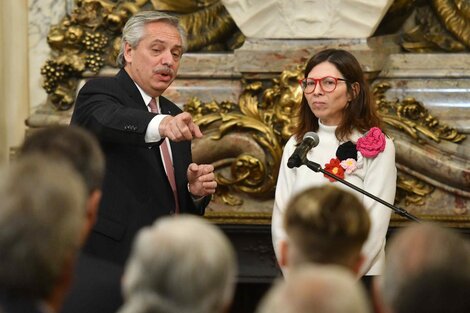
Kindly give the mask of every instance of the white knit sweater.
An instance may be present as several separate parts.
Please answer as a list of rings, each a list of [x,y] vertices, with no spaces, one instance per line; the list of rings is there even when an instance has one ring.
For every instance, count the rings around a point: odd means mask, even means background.
[[[279,243],[286,235],[283,228],[283,214],[290,199],[294,195],[309,187],[332,183],[320,172],[316,173],[304,165],[298,168],[291,169],[287,167],[287,161],[294,151],[296,142],[294,137],[290,137],[284,148],[276,189],[272,220],[272,236],[274,249],[279,260]],[[374,158],[363,158],[363,167],[350,174],[345,174],[345,180],[392,204],[394,200],[396,189],[396,181],[397,173],[395,163],[395,149],[392,140],[386,137],[386,149]],[[391,214],[391,210],[387,207],[339,182],[334,182],[335,186],[339,187],[356,194],[365,206],[369,213],[371,221],[371,228],[368,238],[363,247],[362,252],[366,258],[360,272],[363,275],[381,275],[385,255],[384,253],[385,239]],[[307,159],[320,164],[323,168],[331,159],[336,157],[336,149],[344,142],[339,142],[335,135],[336,126],[327,126],[321,124],[317,133],[320,139],[318,146],[308,152]],[[354,144],[363,134],[356,132],[349,138]]]

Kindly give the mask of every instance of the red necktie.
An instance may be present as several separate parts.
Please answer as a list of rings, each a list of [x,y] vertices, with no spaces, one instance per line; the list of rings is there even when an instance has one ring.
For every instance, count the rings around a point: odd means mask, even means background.
[[[170,144],[168,138],[165,138],[163,142],[161,143],[160,148],[161,153],[165,168],[167,176],[171,186],[173,192],[175,203],[175,213],[179,214],[179,208],[178,197],[175,178],[173,164],[171,159],[168,145]],[[156,104],[155,98],[152,98],[148,105],[150,108],[151,112],[155,113],[159,113],[159,110]]]

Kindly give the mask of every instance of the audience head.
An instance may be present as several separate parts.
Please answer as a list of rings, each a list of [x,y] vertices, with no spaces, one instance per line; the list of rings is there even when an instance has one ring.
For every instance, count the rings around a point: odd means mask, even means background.
[[[287,240],[281,243],[281,265],[291,268],[308,262],[328,264],[335,264],[347,267],[357,274],[363,259],[361,253],[362,247],[368,236],[370,225],[370,220],[367,212],[361,202],[351,193],[330,185],[325,185],[320,187],[312,187],[296,195],[290,202],[285,213],[284,225],[287,236]]]
[[[364,288],[350,272],[342,267],[330,265],[313,265],[309,264],[298,268],[291,272],[288,280],[280,280],[276,283],[262,300],[256,312],[259,313],[343,313],[364,313],[371,312],[370,308]]]
[[[462,273],[469,273],[470,256],[469,243],[457,233],[450,229],[447,229],[431,223],[422,223],[420,224],[414,224],[402,230],[391,239],[389,247],[387,249],[385,269],[383,275],[378,276],[374,284],[374,293],[376,305],[385,312],[394,312],[396,304],[405,285],[407,283],[424,271],[431,269],[439,269],[445,271],[450,271],[458,268]]]
[[[70,275],[79,245],[80,234],[85,218],[83,208],[85,204],[86,190],[82,180],[75,171],[65,162],[52,162],[39,155],[31,155],[12,162],[9,168],[2,169],[0,176],[0,231],[0,292],[13,296],[47,300],[59,285],[70,283]]]
[[[86,213],[86,222],[82,230],[81,239],[82,246],[85,241],[97,219],[97,214],[99,203],[101,199],[101,186],[103,181],[105,168],[105,161],[103,153],[96,138],[86,130],[77,126],[54,126],[36,131],[26,138],[23,144],[20,148],[19,157],[26,156],[33,154],[43,154],[49,161],[61,160],[69,163],[77,172],[82,178],[87,188],[89,194],[86,204],[83,208]]]
[[[28,155],[34,153],[40,153],[44,154],[49,158],[60,158],[70,162],[77,172],[82,176],[90,194],[94,191],[101,189],[104,173],[105,163],[103,154],[96,138],[86,130],[77,126],[54,126],[36,131],[26,138],[20,149],[20,155]]]
[[[219,229],[202,218],[188,215],[181,215],[173,217],[164,217],[157,220],[153,226],[142,229],[138,234],[125,270],[123,286],[123,292],[125,299],[125,305],[121,308],[120,313],[130,312],[135,313],[141,312],[182,313],[211,313],[222,312],[228,309],[233,296],[236,271],[236,260],[235,253],[229,241]]]
[[[440,313],[444,312],[449,313],[465,313],[470,312],[470,299],[469,295],[470,287],[470,272],[458,269],[433,268],[424,271],[413,277],[407,282],[404,285],[397,297],[396,303],[394,306],[394,313]],[[470,263],[460,265],[469,268]]]
[[[157,22],[163,22],[176,28],[182,41],[183,50],[186,51],[187,47],[187,43],[186,32],[179,23],[179,19],[177,17],[158,11],[141,11],[130,17],[123,28],[120,50],[116,60],[119,67],[123,67],[127,64],[124,56],[126,44],[129,44],[135,50],[145,34],[145,25]]]

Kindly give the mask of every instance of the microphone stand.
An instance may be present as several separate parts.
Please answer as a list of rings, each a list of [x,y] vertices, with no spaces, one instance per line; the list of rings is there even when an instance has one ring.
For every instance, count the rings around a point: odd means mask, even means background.
[[[308,160],[305,157],[302,161],[307,167],[316,172],[320,172],[338,181],[359,192],[388,207],[401,216],[416,222],[421,222],[421,220],[415,216],[403,209],[395,206],[387,202],[364,190],[335,175],[329,172],[324,170],[319,164]]]

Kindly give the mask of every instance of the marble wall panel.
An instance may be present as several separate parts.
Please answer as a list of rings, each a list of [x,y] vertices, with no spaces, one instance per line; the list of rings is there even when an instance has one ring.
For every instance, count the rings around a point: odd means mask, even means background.
[[[280,0],[266,0],[262,1],[244,0],[221,0],[234,20],[245,36],[255,38],[357,38],[371,36],[392,3],[392,0],[298,0],[294,1]]]
[[[442,122],[456,129],[461,132],[470,134],[470,78],[463,77],[459,79],[443,77],[439,79],[433,78],[428,78],[418,79],[414,78],[391,80],[387,81],[393,86],[386,93],[386,97],[391,99],[393,98],[404,99],[408,97],[412,97],[424,104],[431,114]]]
[[[241,85],[240,81],[217,79],[206,79],[196,78],[192,79],[182,78],[177,78],[169,88],[165,91],[163,95],[175,102],[178,106],[183,107],[183,105],[187,103],[194,97],[204,102],[210,102],[214,100],[218,102],[227,101],[238,103],[238,99],[241,92]]]
[[[263,74],[278,74],[288,68],[291,68],[297,65],[302,65],[315,53],[321,50],[329,48],[336,48],[345,49],[351,51],[358,59],[365,72],[376,74],[381,71],[387,60],[389,54],[398,52],[399,48],[395,41],[395,37],[391,36],[389,37],[375,38],[324,40],[285,40],[247,39],[242,47],[234,51],[236,62],[236,70],[250,76],[263,78]]]
[[[387,82],[392,86],[386,93],[386,97],[390,99],[395,98],[402,100],[407,97],[412,97],[421,102],[430,112],[434,116],[444,123],[464,133],[470,134],[470,54],[392,54],[375,82]]]
[[[68,9],[72,8],[73,0],[29,0],[28,5],[29,11],[28,16],[29,24],[28,28],[29,44],[29,79],[30,111],[32,111],[39,105],[46,102],[47,94],[42,87],[43,80],[40,71],[45,62],[50,56],[51,50],[47,42],[47,36],[51,25],[57,24],[64,16]]]
[[[192,78],[196,77],[215,78],[225,78],[238,79],[241,77],[241,73],[236,70],[236,61],[233,53],[187,53],[183,55],[180,68],[178,72],[178,77]]]

